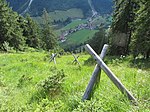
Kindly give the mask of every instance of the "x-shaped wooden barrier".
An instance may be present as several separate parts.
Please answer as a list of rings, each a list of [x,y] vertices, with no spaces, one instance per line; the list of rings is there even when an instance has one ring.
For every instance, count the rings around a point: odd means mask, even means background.
[[[80,65],[79,61],[78,60],[79,56],[76,57],[75,54],[72,54],[74,58],[73,62],[71,63],[78,63]]]
[[[137,101],[134,97],[125,87],[121,82],[116,76],[109,68],[104,62],[102,59],[103,57],[100,56],[100,58],[96,53],[90,46],[91,45],[86,44],[85,48],[93,57],[97,62],[99,67],[103,70],[110,79],[115,85],[122,93],[127,95],[128,99],[132,101],[136,104],[137,104]],[[93,87],[93,86],[95,83],[95,79],[96,79],[98,75],[96,74],[93,76],[92,77],[90,81],[92,83],[88,83],[90,84],[88,85],[86,90],[83,96],[82,100],[88,100],[89,98],[89,96]],[[98,67],[95,68],[99,69]],[[99,73],[98,71],[97,73]]]
[[[56,64],[55,56],[56,58],[57,54],[55,53],[56,54],[52,53],[52,56],[50,58],[50,62],[53,61],[54,61],[54,64]]]
[[[94,86],[94,85],[98,85],[98,83],[100,80],[101,69],[99,65],[97,63],[95,67],[95,68],[92,74],[92,76],[86,89],[86,90],[82,99],[85,100],[89,100],[91,98],[92,94],[91,93]],[[108,50],[108,46],[106,43],[103,47],[103,48],[100,55],[101,59],[105,59],[104,58],[106,54],[107,48]]]

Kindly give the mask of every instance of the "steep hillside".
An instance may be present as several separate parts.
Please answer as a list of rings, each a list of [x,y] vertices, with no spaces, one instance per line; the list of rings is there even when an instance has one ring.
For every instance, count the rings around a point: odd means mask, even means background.
[[[32,15],[33,16],[37,16],[41,15],[42,12],[44,8],[46,8],[48,12],[52,12],[56,10],[67,10],[73,8],[77,8],[82,10],[85,17],[86,16],[91,15],[91,8],[89,4],[88,0],[43,0],[45,1],[41,0],[6,0],[11,3],[10,4],[10,5],[13,9],[14,10],[20,13],[21,14],[28,13]],[[112,1],[110,0],[92,0],[93,4],[94,8],[95,6],[96,11],[100,12],[101,13],[110,13],[112,10]]]
[[[39,0],[21,0],[23,1],[17,0],[8,0],[6,1],[10,2],[10,6],[13,7],[14,10],[19,12],[20,13],[24,13],[25,10],[33,16],[41,15],[42,12],[45,7],[48,11],[48,12],[52,12],[56,10],[67,10],[73,8],[77,8],[82,9],[82,10],[86,16],[87,14],[88,16],[89,11],[90,13],[90,8],[88,3],[87,0],[79,0],[81,1],[77,0],[43,0],[45,1]],[[30,3],[30,7],[29,5]]]
[[[92,0],[94,6],[96,11],[102,14],[111,13],[112,12],[113,0]]]
[[[105,61],[109,67],[117,76],[125,86],[138,100],[138,105],[135,105],[127,100],[126,95],[122,95],[121,93],[113,83],[112,83],[104,72],[101,73],[101,78],[99,86],[95,87],[93,92],[92,99],[87,101],[81,101],[83,95],[92,74],[95,65],[91,63],[92,58],[88,60],[90,56],[88,53],[87,55],[81,54],[75,54],[80,57],[78,58],[80,65],[79,67],[78,64],[73,64],[74,57],[70,53],[70,55],[60,55],[55,58],[57,63],[55,66],[54,62],[49,62],[50,52],[35,52],[31,52],[17,53],[0,53],[0,112],[150,112],[150,107],[149,103],[150,97],[150,66],[147,59],[144,63],[141,59],[136,59],[135,64],[131,63],[131,57],[119,57],[121,58],[114,57],[114,58],[106,56]],[[147,70],[145,67],[149,67]]]

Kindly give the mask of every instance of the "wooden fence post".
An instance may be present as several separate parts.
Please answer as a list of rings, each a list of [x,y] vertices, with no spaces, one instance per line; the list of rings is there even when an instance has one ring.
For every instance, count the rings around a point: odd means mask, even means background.
[[[74,58],[73,62],[71,63],[78,63],[80,65],[79,61],[78,60],[79,56],[76,57],[74,54],[72,54]]]
[[[83,102],[85,100],[90,100],[93,87],[95,87],[93,86],[97,84],[95,83],[99,83],[95,81],[98,80],[98,76],[100,81],[100,77],[101,69],[100,67],[97,63],[93,72],[92,75],[92,76],[86,89],[84,94],[82,98]],[[107,49],[108,49],[108,45],[106,43],[103,47],[103,48],[100,55],[101,59],[103,59],[105,57]]]
[[[134,104],[135,102],[137,105],[137,101],[134,97],[125,87],[121,82],[115,75],[108,67],[103,61],[96,53],[90,46],[91,45],[86,44],[86,46],[85,47],[88,52],[92,55],[94,59],[96,59],[97,62],[101,68],[107,75],[111,80],[123,94],[126,94],[129,100],[134,101]]]
[[[57,54],[55,53],[56,54],[52,53],[52,55],[50,59],[50,63],[52,61],[54,61],[54,64],[56,64],[55,56],[56,58]]]

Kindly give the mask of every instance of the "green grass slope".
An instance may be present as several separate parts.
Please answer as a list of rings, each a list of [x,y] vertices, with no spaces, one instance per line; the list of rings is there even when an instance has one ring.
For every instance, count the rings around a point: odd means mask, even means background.
[[[93,98],[89,101],[82,102],[81,99],[93,71],[95,65],[84,65],[84,61],[91,57],[88,55],[78,54],[81,65],[80,68],[78,65],[72,64],[73,59],[74,59],[72,55],[66,55],[56,58],[57,64],[55,66],[53,62],[49,63],[49,57],[47,53],[43,52],[40,53],[36,52],[31,53],[9,54],[0,54],[0,112],[18,112],[22,111],[27,112],[85,112],[132,112],[149,112],[150,110],[149,100],[150,96],[150,86],[149,82],[150,78],[150,68],[148,67],[148,63],[143,63],[143,61],[139,61],[138,63],[133,66],[128,57],[124,58],[112,58],[106,59],[106,63],[128,89],[132,92],[134,96],[138,99],[139,105],[135,106],[130,104],[126,97],[121,94],[120,92],[109,79],[103,71],[101,77],[100,85],[95,91]],[[53,76],[56,74],[56,70],[58,70],[57,75],[63,72],[65,76],[64,81],[54,78],[50,80],[46,80],[49,76]],[[50,88],[52,90],[47,92],[42,89],[38,89],[39,82],[42,86],[43,83],[46,84],[45,88]],[[60,88],[56,91],[51,91],[58,87],[60,83],[61,84]],[[41,83],[43,80],[47,81]],[[63,83],[58,82],[62,81]]]
[[[60,29],[55,31],[55,32],[59,37],[61,35],[61,31],[72,29],[78,26],[79,24],[87,22],[85,21],[87,20],[83,20],[77,19],[78,20],[73,20],[73,21],[62,28]]]
[[[67,40],[64,42],[60,44],[63,48],[69,48],[70,46],[74,46],[82,44],[80,43],[84,44],[84,42],[85,42],[93,37],[96,32],[98,32],[98,30],[94,30],[84,29],[85,30],[81,30],[76,32],[72,34],[67,36]]]
[[[73,21],[69,24],[62,28],[61,30],[68,30],[74,28],[80,24],[85,23],[86,23],[86,20],[82,20],[78,19],[80,20],[75,20]]]
[[[49,13],[49,18],[50,22],[59,21],[60,20],[61,21],[65,21],[68,17],[73,19],[74,18],[84,18],[84,16],[82,10],[77,8],[71,8],[71,9],[63,11],[64,10],[56,10],[53,12],[49,12],[48,15]],[[39,24],[43,24],[43,21],[41,16],[37,16],[35,17],[31,17],[39,23]]]
[[[84,18],[84,17],[83,13],[81,9],[73,8],[65,11],[61,11],[57,10],[53,12],[50,12],[49,15],[52,19],[58,21],[58,20],[65,21],[68,17],[73,18]]]

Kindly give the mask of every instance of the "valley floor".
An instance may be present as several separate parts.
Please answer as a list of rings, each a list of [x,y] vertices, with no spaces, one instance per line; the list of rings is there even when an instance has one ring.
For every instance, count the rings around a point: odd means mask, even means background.
[[[91,100],[83,102],[81,100],[85,90],[94,68],[94,64],[88,64],[84,62],[91,56],[84,54],[76,54],[80,56],[79,58],[80,66],[77,64],[71,64],[74,59],[71,54],[56,57],[56,66],[53,62],[49,62],[50,56],[48,53],[42,52],[32,52],[30,53],[4,54],[0,53],[0,111],[3,112],[9,111],[10,112],[18,112],[22,111],[33,112],[73,112],[119,112],[150,112],[150,104],[149,106],[150,98],[150,69],[149,65],[148,60],[143,61],[139,60],[136,61],[136,64],[132,64],[132,60],[131,57],[119,58],[106,58],[106,61],[105,61],[110,68],[127,88],[128,88],[137,99],[140,105],[135,106],[130,103],[125,96],[120,93],[120,92],[109,79],[103,71],[101,75],[101,80],[99,86],[95,90],[94,94]]]

